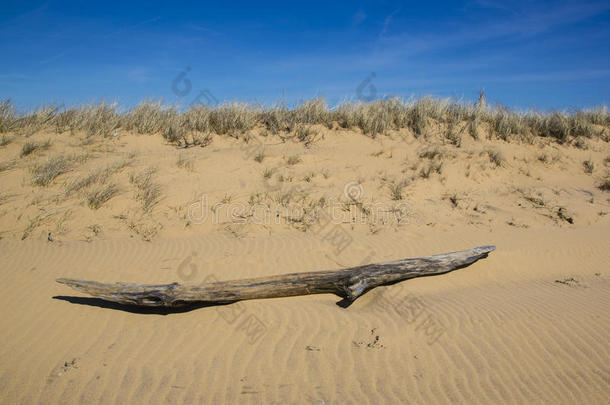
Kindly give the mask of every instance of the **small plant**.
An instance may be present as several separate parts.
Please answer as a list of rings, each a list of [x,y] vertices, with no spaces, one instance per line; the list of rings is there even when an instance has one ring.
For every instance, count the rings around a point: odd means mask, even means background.
[[[563,207],[559,207],[557,213],[558,218],[569,223],[570,224],[574,224],[574,220],[572,216],[568,214],[565,208]]]
[[[46,162],[40,165],[34,166],[33,173],[34,184],[41,186],[47,186],[58,176],[71,170],[72,166],[70,158],[62,155],[50,159]]]
[[[392,200],[396,201],[404,199],[403,198],[403,194],[402,194],[405,187],[407,187],[410,183],[411,182],[407,179],[403,179],[402,181],[390,184],[390,191]]]
[[[262,163],[265,157],[264,151],[260,151],[255,155],[254,160],[259,163]]]
[[[87,229],[92,232],[94,236],[98,236],[101,233],[102,229],[101,225],[97,224],[95,224],[88,226]]]
[[[610,191],[610,173],[607,173],[605,178],[599,183],[598,188],[603,191]]]
[[[304,181],[309,183],[309,181],[310,183],[315,176],[315,173],[311,172],[309,173],[307,173],[303,178]]]
[[[453,208],[457,208],[459,204],[459,198],[457,194],[453,193],[454,194],[448,195],[445,197],[448,199],[451,204]]]
[[[95,172],[89,174],[84,177],[74,181],[69,182],[66,188],[65,193],[66,198],[71,195],[75,192],[79,191],[92,185],[97,183],[101,183],[105,180],[101,178],[101,177],[99,172]]]
[[[177,145],[178,147],[187,148],[197,146],[204,147],[210,144],[213,139],[211,134],[204,134],[195,130],[188,130],[185,126],[185,122],[180,122],[176,119],[173,120],[175,121],[171,123],[163,130],[162,135],[168,142]]]
[[[88,174],[84,177],[72,181],[67,184],[64,194],[66,198],[74,193],[87,188],[95,184],[103,184],[114,174],[131,164],[133,157],[128,157],[125,159],[114,163],[104,168]]]
[[[274,198],[275,202],[280,205],[284,207],[286,207],[290,204],[294,197],[294,194],[292,190],[287,190],[289,191],[278,193]]]
[[[191,142],[189,143],[185,143],[184,147],[195,146],[205,147],[211,144],[213,140],[213,138],[211,134],[207,134],[193,133],[191,135]]]
[[[193,171],[194,167],[194,163],[193,158],[185,153],[181,153],[179,156],[177,162],[176,160],[176,165],[181,168],[182,168]]]
[[[522,193],[525,200],[529,202],[533,205],[537,207],[542,207],[546,206],[546,202],[540,195],[537,197],[533,195]]]
[[[162,133],[163,138],[169,142],[178,144],[182,142],[186,141],[187,134],[185,129],[179,126],[175,125],[169,125]]]
[[[263,172],[263,177],[266,179],[270,179],[272,176],[274,172],[274,170],[270,168],[265,168]]]
[[[445,153],[441,148],[437,146],[433,146],[433,147],[426,148],[421,151],[420,152],[418,157],[423,158],[431,160],[436,159],[441,159],[444,157]]]
[[[5,135],[1,136],[3,137],[0,137],[0,147],[6,146],[7,145],[12,142],[12,138],[9,137]]]
[[[153,176],[156,171],[154,168],[149,168],[137,175],[132,174],[130,177],[130,182],[136,186],[136,200],[140,201],[142,207],[145,212],[150,212],[155,205],[160,201],[161,193],[161,187],[153,181]]]
[[[11,130],[15,124],[16,120],[14,112],[14,108],[12,104],[10,99],[4,101],[0,103],[0,133],[7,132]]]
[[[583,163],[584,172],[589,174],[593,173],[594,169],[594,163],[590,160],[584,160]]]
[[[297,139],[305,145],[305,147],[309,147],[316,141],[317,137],[317,132],[310,127],[299,125],[296,130],[296,135]]]
[[[588,146],[586,140],[582,137],[578,137],[573,143],[574,146],[579,149],[586,150],[588,149]]]
[[[221,200],[220,202],[223,204],[229,204],[233,199],[233,195],[229,194],[226,194]]]
[[[252,206],[256,205],[261,204],[268,198],[268,195],[265,193],[256,192],[258,193],[253,193],[250,195],[248,203]]]
[[[293,182],[294,179],[292,175],[290,175],[278,174],[277,179],[280,182]]]
[[[461,135],[461,131],[456,131],[457,124],[453,121],[448,124],[448,125],[447,129],[445,133],[445,137],[450,144],[455,146],[459,148],[461,145],[462,139]]]
[[[498,138],[506,141],[510,141],[515,136],[523,132],[524,128],[523,123],[523,118],[518,114],[509,110],[507,107],[499,107],[495,112],[491,120],[492,129]]]
[[[299,155],[293,155],[286,158],[287,165],[295,165],[301,162],[302,161]]]
[[[239,103],[230,103],[221,105],[210,111],[209,116],[209,124],[213,131],[218,134],[227,134],[237,138],[239,134],[242,134],[254,127],[255,123],[255,110],[247,104]]]
[[[92,209],[97,210],[105,203],[113,197],[118,194],[119,191],[117,186],[114,184],[108,184],[108,185],[95,189],[87,193],[86,198],[88,206]]]
[[[443,163],[440,161],[430,161],[420,169],[420,174],[419,172],[420,177],[424,179],[427,179],[434,173],[442,174],[442,169]]]
[[[35,152],[40,150],[44,150],[48,149],[51,145],[50,139],[42,143],[27,141],[23,146],[20,155],[22,157],[27,156]]]
[[[501,167],[505,165],[506,163],[506,159],[500,150],[496,150],[490,149],[486,151],[486,152],[491,162],[497,167]]]

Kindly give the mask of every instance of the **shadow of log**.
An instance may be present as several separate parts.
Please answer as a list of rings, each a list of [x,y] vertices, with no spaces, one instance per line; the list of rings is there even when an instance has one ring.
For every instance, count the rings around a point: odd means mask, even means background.
[[[235,302],[220,303],[214,302],[203,302],[189,303],[175,307],[143,307],[131,305],[127,305],[105,300],[98,298],[85,297],[67,296],[54,296],[53,299],[69,302],[74,304],[90,306],[107,309],[116,310],[137,314],[164,315],[168,315],[188,312],[199,309],[209,307],[215,307],[229,305]]]

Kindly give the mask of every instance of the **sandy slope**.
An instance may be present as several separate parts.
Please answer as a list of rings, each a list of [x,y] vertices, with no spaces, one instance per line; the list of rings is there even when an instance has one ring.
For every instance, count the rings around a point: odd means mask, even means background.
[[[1,161],[15,160],[15,168],[0,173],[3,199],[0,212],[2,282],[0,286],[0,397],[4,403],[386,403],[608,403],[610,396],[610,313],[610,223],[608,217],[608,195],[595,187],[609,151],[607,144],[592,142],[587,150],[549,144],[519,145],[485,141],[467,142],[460,149],[442,144],[442,171],[423,179],[419,174],[430,159],[418,155],[433,141],[404,141],[396,136],[374,140],[352,133],[333,133],[310,148],[294,143],[264,138],[266,158],[259,164],[241,141],[217,137],[212,145],[182,152],[164,144],[159,136],[131,136],[81,146],[76,136],[43,134],[34,137],[55,140],[49,150],[19,159],[20,139],[0,150]],[[326,295],[255,301],[170,314],[132,312],[81,297],[53,280],[58,277],[74,277],[109,281],[158,282],[228,279],[322,269],[464,249],[482,244],[495,244],[498,250],[473,266],[443,276],[423,278],[373,290],[346,310],[335,305],[337,297]],[[281,197],[289,192],[293,203],[308,207],[322,197],[343,207],[336,223],[352,239],[342,251],[296,214],[282,209]],[[132,162],[109,179],[122,191],[96,210],[87,207],[85,191],[65,198],[66,187],[95,168],[126,158]],[[245,208],[258,192],[279,221],[260,221],[250,212],[200,223],[189,216],[189,208],[205,195],[211,205],[231,196],[220,211],[232,203]],[[32,185],[30,167],[56,154],[85,152],[95,155],[44,187]],[[129,177],[151,166],[158,168],[154,178],[161,186],[162,198],[148,214],[143,212]],[[367,204],[387,210],[407,207],[405,216],[362,214]],[[401,200],[391,200],[391,183],[413,176]],[[194,160],[192,169],[176,167],[179,153],[187,153]],[[498,167],[486,155],[489,148],[501,151],[505,161]],[[596,162],[593,175],[582,172],[584,158]],[[302,162],[288,166],[286,156],[300,154]],[[356,203],[345,196],[346,185],[356,192]],[[264,167],[275,169],[271,180],[260,175]]]

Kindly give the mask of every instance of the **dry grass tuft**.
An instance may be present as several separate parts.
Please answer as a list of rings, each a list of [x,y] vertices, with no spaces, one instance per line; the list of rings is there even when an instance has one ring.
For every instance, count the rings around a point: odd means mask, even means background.
[[[256,112],[254,108],[247,104],[243,103],[230,103],[228,104],[224,104],[210,111],[209,120],[210,129],[218,134],[228,134],[233,137],[238,138],[240,134],[244,133],[254,127],[255,123]]]
[[[181,153],[178,158],[176,162],[176,165],[181,168],[192,171],[194,170],[194,161],[193,157],[188,155],[185,153]]]
[[[496,149],[487,149],[486,152],[491,162],[497,167],[502,167],[506,165],[506,159],[501,151]]]
[[[423,149],[419,152],[419,157],[422,158],[431,160],[444,158],[446,155],[446,151],[440,147],[438,146],[430,146],[432,147],[427,147]]]
[[[14,107],[12,105],[10,100],[6,100],[0,104],[0,133],[8,132],[12,130],[15,124],[16,119],[14,111]]]
[[[40,186],[48,186],[54,179],[62,174],[66,173],[72,169],[73,158],[62,155],[48,159],[45,163],[37,165],[33,168],[33,176],[34,184]]]
[[[429,161],[420,169],[419,176],[424,179],[428,179],[434,173],[441,174],[443,165],[442,161],[432,160],[430,161]]]
[[[154,206],[159,203],[161,196],[161,187],[152,180],[156,170],[155,168],[149,168],[138,174],[132,174],[130,177],[130,181],[136,188],[136,193],[135,197],[141,204],[144,212],[150,212]]]
[[[124,159],[114,163],[104,168],[88,174],[85,176],[74,180],[68,183],[64,192],[65,197],[70,197],[73,193],[78,192],[91,186],[97,184],[104,184],[113,175],[131,164],[133,159],[133,155]]]
[[[606,174],[605,178],[601,180],[602,181],[598,184],[598,188],[603,191],[610,191],[610,173],[606,173]]]
[[[51,142],[52,141],[48,140],[42,143],[29,141],[24,144],[22,148],[20,153],[20,157],[24,157],[29,155],[37,151],[41,151],[44,150],[49,149],[51,145]]]
[[[262,163],[265,157],[264,151],[260,151],[254,156],[254,160],[259,163]]]
[[[159,102],[145,101],[127,112],[118,112],[116,105],[100,104],[66,109],[61,109],[55,106],[44,106],[28,113],[18,115],[9,100],[0,103],[0,133],[13,132],[28,136],[41,129],[52,128],[58,132],[69,131],[83,131],[89,136],[109,136],[118,128],[145,134],[162,134],[171,142],[179,143],[183,146],[202,145],[209,143],[211,134],[225,134],[238,138],[258,126],[273,134],[300,132],[297,136],[308,142],[312,136],[304,129],[316,125],[323,125],[329,128],[360,128],[362,132],[374,138],[391,130],[408,129],[417,137],[430,135],[438,125],[445,128],[445,138],[453,145],[460,146],[463,131],[467,130],[474,140],[482,138],[481,129],[487,130],[487,137],[503,139],[508,142],[531,142],[536,136],[550,138],[559,143],[573,142],[577,147],[586,145],[585,139],[596,137],[606,142],[610,142],[610,114],[606,107],[579,111],[542,113],[538,112],[516,112],[502,106],[489,107],[482,92],[475,103],[459,102],[428,97],[410,101],[394,98],[373,101],[368,103],[348,102],[329,108],[323,98],[312,99],[290,110],[284,105],[265,107],[242,103],[228,103],[212,107],[199,105],[182,112],[176,107],[164,106]]]
[[[205,147],[212,143],[213,139],[212,135],[208,133],[205,134],[194,130],[190,130],[183,124],[172,122],[162,131],[162,136],[170,143],[174,144],[179,147],[186,148],[197,146]]]
[[[286,163],[289,165],[295,165],[303,161],[299,155],[293,155],[286,158]]]
[[[303,181],[309,183],[314,179],[315,175],[315,173],[313,172],[307,172],[303,177]]]
[[[263,177],[266,179],[271,179],[272,175],[273,177],[274,169],[270,168],[265,168],[263,172]]]
[[[390,189],[391,199],[395,201],[402,200],[403,198],[403,190],[410,184],[410,180],[408,179],[404,179],[398,182],[394,182],[389,185]]]
[[[299,125],[296,129],[296,136],[297,140],[303,143],[305,147],[309,147],[316,141],[318,137],[318,133],[312,128],[304,125]]]
[[[79,191],[95,184],[101,181],[99,172],[94,172],[96,173],[91,173],[82,178],[73,181],[68,184],[64,193],[67,198],[75,192]]]
[[[593,173],[594,169],[594,163],[590,160],[584,160],[583,163],[584,172],[588,174],[589,174]]]
[[[0,136],[0,147],[6,146],[12,142],[12,138],[5,135],[4,134],[1,138]]]
[[[86,198],[87,203],[90,208],[96,210],[100,208],[103,204],[119,193],[118,187],[114,184],[108,184],[108,185],[96,188],[87,193]]]
[[[327,104],[323,98],[317,98],[299,105],[294,111],[294,122],[301,124],[318,124],[329,125],[330,119],[330,113]]]
[[[522,116],[514,112],[503,106],[499,106],[495,113],[492,116],[488,117],[493,131],[493,134],[500,139],[508,141],[516,137],[520,134],[524,133],[525,128]]]
[[[143,134],[153,134],[161,132],[170,125],[171,120],[178,115],[174,107],[167,108],[162,106],[161,102],[154,102],[150,100],[145,100],[127,113],[121,117],[121,126],[127,130],[134,130],[138,133]]]
[[[451,204],[452,208],[458,208],[459,204],[459,202],[461,199],[458,195],[457,193],[450,193],[443,195],[442,199],[448,200]]]

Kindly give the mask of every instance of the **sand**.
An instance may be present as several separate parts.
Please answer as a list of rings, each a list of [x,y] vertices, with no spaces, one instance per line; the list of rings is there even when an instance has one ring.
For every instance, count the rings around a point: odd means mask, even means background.
[[[610,241],[609,194],[595,187],[607,171],[608,143],[589,139],[586,150],[538,139],[534,144],[465,139],[460,148],[398,132],[375,139],[354,132],[317,128],[324,137],[311,145],[256,135],[248,142],[218,135],[206,148],[175,149],[157,135],[120,134],[110,139],[85,140],[81,135],[38,133],[27,139],[19,137],[0,149],[0,162],[15,162],[0,174],[0,242],[2,277],[0,288],[0,397],[3,403],[343,403],[608,403],[610,396],[610,312]],[[471,266],[445,275],[416,279],[372,290],[346,309],[337,306],[338,296],[322,295],[251,301],[174,313],[140,311],[92,300],[53,281],[59,277],[136,282],[198,282],[337,268],[365,263],[460,250],[493,243],[498,250]],[[69,156],[72,166],[44,187],[33,184],[32,168],[58,155]],[[148,168],[156,168],[149,180],[161,194],[147,212],[138,198],[138,180]],[[129,162],[108,176],[72,193],[66,191],[86,175],[119,162]],[[86,203],[91,190],[104,184],[116,184],[119,192],[95,210]],[[337,208],[328,229],[306,220],[318,209]],[[52,140],[50,148],[19,157],[24,142]],[[330,228],[342,232],[343,243],[328,237]],[[404,181],[399,200],[393,199],[392,187]],[[594,162],[593,174],[583,171],[583,160]],[[265,144],[262,163],[253,159]],[[292,155],[299,155],[300,162],[288,164]],[[441,153],[429,160],[424,151]],[[262,176],[265,168],[273,171],[269,179]]]

